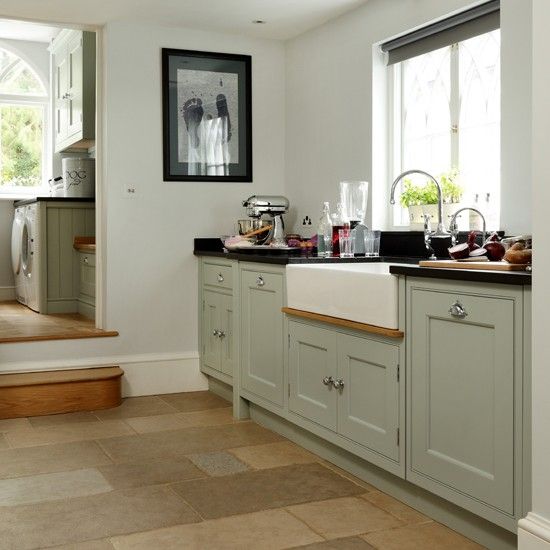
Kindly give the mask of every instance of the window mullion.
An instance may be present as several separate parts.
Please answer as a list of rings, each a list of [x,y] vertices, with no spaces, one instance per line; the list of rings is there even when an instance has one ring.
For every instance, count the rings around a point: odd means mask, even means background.
[[[451,134],[451,163],[452,167],[459,167],[459,135],[460,129],[459,125],[460,115],[460,97],[459,82],[460,78],[459,67],[459,43],[451,45],[450,64],[450,114],[451,126],[450,130]]]

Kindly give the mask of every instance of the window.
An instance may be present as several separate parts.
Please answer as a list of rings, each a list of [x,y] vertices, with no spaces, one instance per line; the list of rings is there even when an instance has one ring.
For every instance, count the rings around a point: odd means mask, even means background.
[[[417,168],[425,170],[437,177],[458,170],[458,181],[464,193],[460,204],[477,207],[487,216],[489,228],[497,228],[499,224],[500,198],[500,30],[496,30],[405,60],[393,66],[396,98],[394,172]],[[393,220],[397,226],[408,222],[400,208]],[[468,228],[464,220],[463,228]]]
[[[29,64],[9,50],[0,47],[0,194],[22,194],[36,192],[36,188],[43,185],[46,179],[45,172],[46,130],[48,103],[48,94],[46,88]]]

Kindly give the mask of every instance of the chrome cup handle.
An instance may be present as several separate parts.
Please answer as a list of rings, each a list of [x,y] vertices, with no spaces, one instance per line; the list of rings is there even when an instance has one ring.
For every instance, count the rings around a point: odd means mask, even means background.
[[[332,376],[325,376],[322,381],[322,382],[325,386],[329,386],[333,384],[333,380],[334,380]]]
[[[451,306],[448,311],[453,317],[462,319],[466,317],[468,314],[466,310],[462,304],[457,300]]]
[[[256,285],[259,287],[263,287],[265,284],[265,282],[262,276],[261,275],[257,277],[256,281]]]

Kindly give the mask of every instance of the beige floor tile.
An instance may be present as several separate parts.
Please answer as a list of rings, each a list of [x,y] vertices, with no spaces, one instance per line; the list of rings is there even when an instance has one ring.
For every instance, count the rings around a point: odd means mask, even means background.
[[[208,549],[225,550],[274,550],[298,546],[322,540],[321,538],[289,514],[282,510],[268,511],[209,521],[197,524],[180,526],[122,537],[117,537],[111,540],[117,550],[150,550],[154,549],[173,550],[204,550]]]
[[[134,434],[134,430],[127,424],[120,420],[109,420],[102,422],[95,422],[73,423],[65,424],[53,427],[40,427],[29,430],[8,432],[6,436],[11,447],[16,448],[37,446],[68,442],[117,437],[125,435]]]
[[[59,546],[52,547],[48,550],[114,550],[114,547],[108,539],[101,539],[103,540],[90,541],[86,541],[81,543],[77,543]]]
[[[331,469],[340,475],[348,479],[358,485],[364,488],[366,492],[373,491],[377,489],[365,481],[357,477],[345,470],[339,467],[324,459],[318,458],[319,462]]]
[[[113,463],[95,441],[85,441],[53,445],[15,449],[0,451],[0,479],[10,478],[45,473],[73,470],[98,466]]]
[[[304,449],[288,441],[279,442],[234,449],[228,450],[238,458],[252,467],[258,469],[272,468],[294,464],[315,462],[318,458]]]
[[[432,521],[431,519],[396,499],[382,492],[374,490],[361,496],[370,502],[408,524],[424,523]]]
[[[257,470],[221,477],[185,482],[173,485],[173,489],[179,494],[205,519],[214,519],[226,516],[248,513],[317,500],[327,499],[357,494],[363,491],[359,487],[319,464],[313,463],[287,466],[280,468]],[[380,510],[381,514],[387,515],[396,523],[400,522]],[[363,500],[359,502],[369,504]]]
[[[330,540],[322,542],[314,543],[304,546],[296,547],[296,550],[321,550],[374,550],[374,548],[363,539],[357,536],[351,537]]]
[[[9,447],[8,443],[6,439],[3,434],[0,434],[0,450],[8,449]]]
[[[179,411],[186,412],[220,408],[226,408],[232,405],[228,401],[209,391],[200,391],[196,392],[192,392],[173,394],[169,394],[160,396],[162,400],[174,407]]]
[[[114,492],[104,494],[38,504],[5,508],[0,515],[0,540],[6,549],[26,550],[106,538],[113,536],[195,522],[201,520],[185,503],[166,486],[153,486]]]
[[[324,537],[330,539],[346,537],[381,530],[394,528],[403,525],[401,521],[384,511],[360,498],[348,497],[309,503],[290,507],[288,510]]]
[[[482,550],[483,547],[438,523],[428,523],[419,525],[367,534],[362,536],[367,542],[376,548],[382,550]]]
[[[231,448],[271,442],[282,440],[280,436],[251,422],[244,422],[228,425],[185,429],[106,439],[99,442],[107,454],[117,462],[133,462],[161,457],[168,458],[173,458],[195,453],[210,452]]]
[[[166,402],[157,396],[145,396],[143,397],[126,398],[119,407],[97,411],[93,411],[97,417],[103,420],[123,419],[127,418],[168,414],[173,413],[177,410],[171,406]]]
[[[232,424],[238,422],[233,416],[233,412],[231,407],[226,407],[199,411],[178,413],[177,416],[184,427],[203,427],[219,425]]]
[[[0,433],[6,433],[12,431],[18,431],[24,429],[29,429],[32,427],[28,418],[15,418],[13,419],[6,419],[0,420]]]
[[[179,413],[171,413],[173,414],[168,414],[153,416],[138,417],[125,419],[125,422],[131,426],[137,433],[147,433],[181,429],[184,427],[178,416]]]
[[[28,419],[30,424],[34,427],[53,427],[65,424],[68,424],[84,422],[97,422],[99,421],[91,412],[74,412],[76,413],[71,413],[52,415],[32,417]]]
[[[233,455],[223,451],[218,452],[202,453],[188,455],[188,458],[198,467],[209,475],[215,477],[229,475],[246,471],[249,469],[247,465],[239,460]]]
[[[102,475],[95,469],[83,469],[64,472],[51,473],[0,480],[0,507],[15,506],[98,494],[111,491],[112,487]]]
[[[176,459],[156,459],[148,462],[117,464],[99,467],[99,470],[115,489],[123,489],[151,485],[170,483],[206,477],[206,474],[195,466],[191,461],[186,458],[180,458]]]

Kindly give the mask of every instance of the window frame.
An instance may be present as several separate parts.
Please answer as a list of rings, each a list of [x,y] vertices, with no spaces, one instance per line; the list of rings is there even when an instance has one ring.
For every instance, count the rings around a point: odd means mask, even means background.
[[[404,95],[403,86],[404,61],[387,66],[387,87],[388,95],[387,100],[390,107],[387,114],[388,140],[389,145],[388,156],[388,164],[387,168],[390,175],[396,175],[402,173],[405,169],[403,165],[404,150],[403,135],[404,131],[403,100]],[[449,58],[450,78],[450,90],[449,107],[450,115],[451,167],[459,166],[460,155],[459,151],[460,145],[459,125],[460,121],[460,54],[459,41],[448,46],[450,50]],[[406,209],[401,207],[400,203],[397,199],[395,204],[389,206],[388,217],[389,225],[392,230],[402,231],[407,229],[410,225],[407,218]]]
[[[19,94],[10,94],[0,93],[0,105],[25,106],[42,107],[43,120],[42,143],[41,184],[34,186],[26,186],[0,185],[0,200],[5,199],[10,199],[25,198],[31,196],[37,196],[43,194],[48,194],[48,187],[47,183],[50,166],[49,159],[51,155],[50,135],[51,131],[50,100],[50,88],[49,83],[44,81],[32,62],[27,59],[28,58],[1,41],[0,42],[0,48],[5,50],[21,59],[29,68],[35,77],[41,84],[46,93],[43,96]]]

